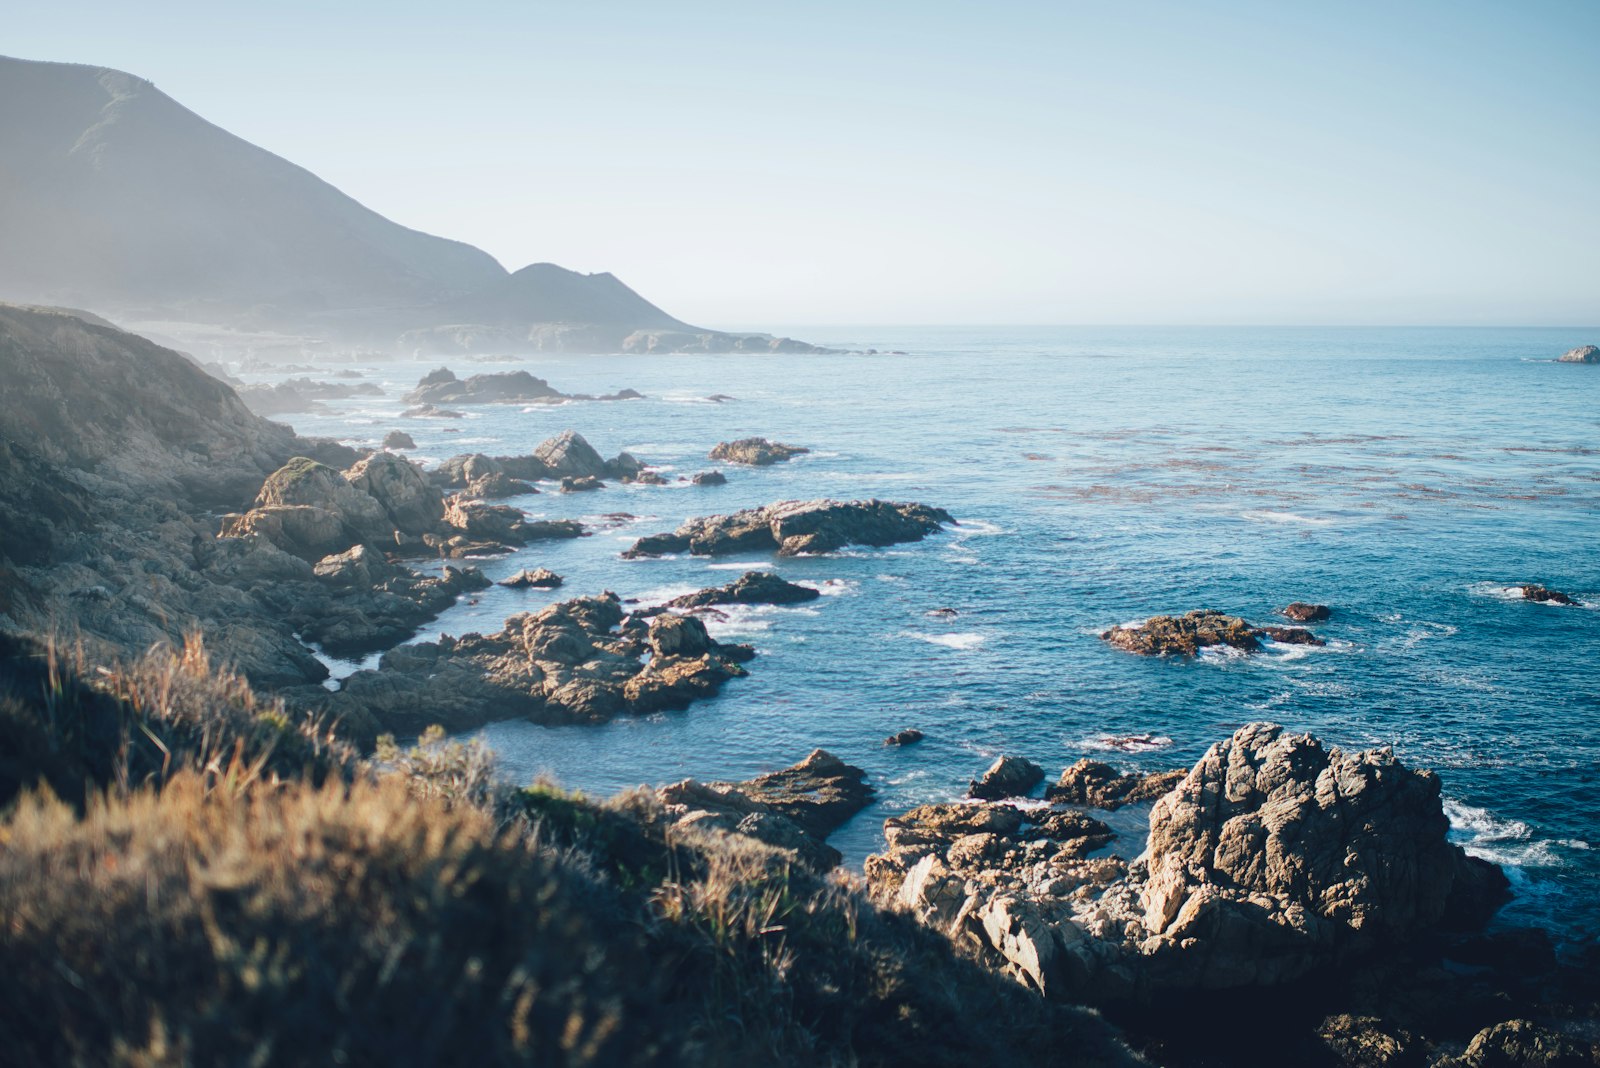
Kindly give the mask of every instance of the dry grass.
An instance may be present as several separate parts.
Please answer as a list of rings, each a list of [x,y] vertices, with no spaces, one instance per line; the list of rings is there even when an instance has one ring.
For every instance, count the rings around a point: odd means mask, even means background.
[[[1091,1064],[1127,1064],[1127,1054],[1096,1016],[1046,1003],[954,954],[948,942],[905,916],[876,912],[847,881],[792,868],[786,855],[742,836],[687,831],[670,824],[653,795],[640,791],[597,804],[546,783],[518,791],[500,784],[487,749],[429,734],[407,751],[387,743],[376,764],[362,764],[326,733],[290,722],[228,673],[211,672],[198,645],[89,677],[82,666],[0,654],[10,684],[0,703],[0,736],[67,758],[49,774],[11,773],[23,789],[0,824],[0,1043],[7,1064],[208,1064],[947,1065],[1022,1060]],[[93,771],[59,802],[51,792],[65,770]]]

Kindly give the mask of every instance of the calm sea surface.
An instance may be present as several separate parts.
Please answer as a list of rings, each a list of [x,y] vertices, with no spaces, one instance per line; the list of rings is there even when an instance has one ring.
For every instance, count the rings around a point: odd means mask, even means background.
[[[753,642],[761,653],[719,699],[605,726],[545,728],[517,721],[483,731],[511,776],[545,774],[594,794],[692,777],[738,779],[794,762],[820,746],[869,771],[879,801],[832,839],[856,865],[878,845],[884,817],[908,806],[955,797],[999,753],[1027,755],[1053,774],[1083,755],[1148,769],[1188,765],[1215,741],[1253,719],[1313,732],[1332,745],[1391,745],[1405,762],[1437,770],[1456,837],[1468,849],[1510,867],[1518,896],[1505,917],[1512,922],[1542,922],[1581,939],[1600,931],[1600,367],[1558,365],[1548,361],[1600,329],[795,328],[810,341],[876,353],[819,357],[552,357],[476,363],[465,358],[386,366],[368,372],[387,392],[290,419],[299,430],[374,446],[388,429],[404,428],[426,464],[456,453],[522,454],[567,427],[609,456],[626,449],[673,477],[713,467],[705,454],[716,442],[754,434],[807,446],[812,454],[767,470],[725,469],[726,487],[619,487],[567,497],[553,491],[510,501],[536,516],[581,518],[599,531],[576,542],[548,543],[480,565],[493,578],[546,565],[567,578],[560,592],[490,590],[419,636],[497,630],[506,614],[608,589],[647,602],[772,568],[829,595],[800,608],[738,609],[712,632],[725,639]],[[794,497],[913,499],[949,509],[960,526],[919,544],[775,562],[765,557],[623,561],[617,554],[639,535],[665,531],[690,518]],[[1197,661],[1143,659],[1107,647],[1096,635],[1108,626],[1206,606],[1272,622],[1276,609],[1295,599],[1328,603],[1325,649],[1281,648],[1256,655],[1203,655]],[[430,366],[445,362],[460,374],[525,367],[567,392],[644,391],[648,400],[526,408],[472,407],[462,420],[402,420],[400,395]],[[1540,581],[1585,603],[1562,609],[1518,600],[1504,591]],[[928,740],[902,750],[881,741],[900,728],[918,727]],[[1140,733],[1155,737],[1147,750],[1120,751],[1107,739]]]

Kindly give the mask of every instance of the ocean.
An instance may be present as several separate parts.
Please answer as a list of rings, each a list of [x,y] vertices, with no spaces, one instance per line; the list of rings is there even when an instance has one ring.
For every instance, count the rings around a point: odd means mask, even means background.
[[[878,800],[831,839],[855,866],[881,843],[882,819],[921,802],[955,799],[997,754],[1026,755],[1051,775],[1084,756],[1142,770],[1186,766],[1241,724],[1268,719],[1342,747],[1392,746],[1403,762],[1439,773],[1454,838],[1470,851],[1507,866],[1516,894],[1500,921],[1545,924],[1566,939],[1594,939],[1600,920],[1600,368],[1552,363],[1563,350],[1600,339],[1600,329],[793,327],[793,335],[856,353],[818,356],[546,356],[486,361],[454,358],[362,366],[387,394],[329,402],[325,412],[284,418],[300,431],[375,446],[388,429],[407,429],[427,465],[457,453],[519,454],[571,427],[608,457],[626,449],[673,478],[718,466],[705,457],[715,443],[755,434],[812,448],[812,453],[764,470],[728,467],[725,487],[629,486],[512,499],[533,516],[582,518],[596,534],[477,563],[495,580],[540,565],[566,577],[560,591],[493,589],[450,610],[418,637],[498,630],[506,615],[606,589],[646,604],[766,568],[826,594],[803,607],[734,609],[711,632],[758,647],[748,676],[690,709],[581,728],[502,722],[480,732],[517,781],[544,775],[594,795],[685,778],[737,779],[791,764],[818,746],[868,770]],[[814,557],[621,560],[631,540],[694,517],[782,500],[823,497],[915,500],[949,509],[960,524],[921,543]],[[1207,653],[1192,661],[1146,659],[1111,648],[1097,636],[1112,625],[1208,606],[1269,624],[1295,599],[1331,605],[1325,648],[1271,647],[1256,655]],[[400,419],[402,393],[440,363],[460,374],[526,368],[565,392],[643,391],[644,401],[469,407],[461,420]],[[1537,581],[1577,597],[1577,608],[1528,603],[1507,589]],[[927,740],[901,749],[883,746],[884,737],[914,726]]]

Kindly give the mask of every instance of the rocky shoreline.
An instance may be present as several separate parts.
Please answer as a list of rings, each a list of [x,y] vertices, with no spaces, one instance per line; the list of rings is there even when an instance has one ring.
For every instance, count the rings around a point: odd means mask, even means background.
[[[497,555],[537,541],[592,533],[574,520],[541,518],[505,501],[666,480],[627,452],[608,459],[571,429],[519,457],[464,453],[426,470],[401,455],[306,438],[250,412],[234,391],[173,352],[108,327],[52,311],[0,307],[0,346],[14,368],[0,412],[0,629],[61,635],[108,659],[201,636],[207,650],[298,713],[330,715],[343,738],[370,749],[383,734],[415,737],[438,725],[457,733],[518,716],[540,724],[582,724],[687,707],[745,675],[756,649],[714,639],[702,618],[730,605],[799,605],[821,594],[764,570],[637,610],[608,590],[509,615],[500,630],[413,642],[419,628],[491,581],[473,565],[442,564],[436,575],[410,565]],[[1416,1064],[1448,1068],[1596,1063],[1600,958],[1563,959],[1541,932],[1487,927],[1508,889],[1503,872],[1449,843],[1437,775],[1406,767],[1389,750],[1348,751],[1260,722],[1214,744],[1192,768],[1136,773],[1082,759],[1050,781],[1044,767],[1019,755],[1001,757],[957,797],[890,815],[859,885],[882,912],[907,915],[981,966],[1057,1004],[1097,1006],[1158,1063]],[[867,773],[819,749],[799,764],[734,783],[680,782],[651,791],[670,826],[754,840],[811,873],[834,872],[841,856],[826,838],[872,802]],[[958,524],[948,511],[917,502],[794,500],[698,518],[634,542],[623,558],[769,553],[782,558],[916,542]],[[1200,609],[1102,633],[1111,648],[1159,657],[1323,643],[1315,632]],[[569,398],[524,372],[466,378],[435,371],[406,399],[413,404],[538,403]],[[806,450],[748,438],[717,447],[714,457],[756,469]],[[337,656],[383,655],[333,688],[313,648]],[[1148,839],[1132,849],[1115,834],[1109,811],[1143,814],[1148,805]],[[547,568],[527,568],[504,586],[549,589],[563,581]],[[1296,601],[1281,611],[1293,622],[1325,622],[1327,606]],[[1570,606],[1570,596],[1533,583],[1516,589],[1525,600]],[[1242,1027],[1217,1028],[1216,1014],[1251,1006]],[[908,727],[885,744],[913,745],[923,733]]]

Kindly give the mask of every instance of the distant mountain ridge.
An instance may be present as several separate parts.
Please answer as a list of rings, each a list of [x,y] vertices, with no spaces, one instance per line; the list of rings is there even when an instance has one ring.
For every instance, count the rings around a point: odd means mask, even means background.
[[[449,351],[476,346],[585,349],[655,348],[669,334],[676,348],[757,349],[772,339],[701,330],[668,315],[609,274],[580,274],[548,263],[512,272],[472,245],[408,229],[372,211],[310,172],[209,123],[137,76],[101,67],[0,58],[0,300],[88,307],[115,318],[182,321],[324,335],[383,346],[398,344]]]

